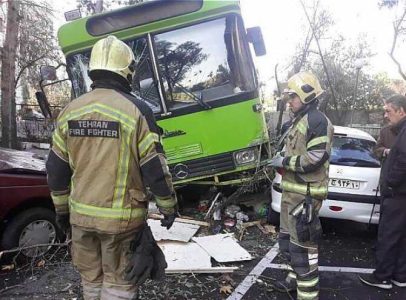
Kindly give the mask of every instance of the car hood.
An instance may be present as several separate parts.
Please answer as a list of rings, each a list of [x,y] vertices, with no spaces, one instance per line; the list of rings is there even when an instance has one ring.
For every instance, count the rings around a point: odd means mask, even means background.
[[[0,148],[0,173],[38,173],[45,174],[45,161],[39,158],[38,154],[22,151],[12,149]]]

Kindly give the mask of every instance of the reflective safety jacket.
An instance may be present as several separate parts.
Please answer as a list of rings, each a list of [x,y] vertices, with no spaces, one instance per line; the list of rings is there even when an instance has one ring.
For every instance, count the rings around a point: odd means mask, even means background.
[[[144,224],[147,216],[148,202],[147,189],[155,196],[158,207],[172,214],[176,203],[171,177],[161,143],[158,128],[151,110],[145,103],[129,94],[116,89],[102,87],[93,90],[69,103],[58,117],[57,126],[53,135],[53,144],[47,163],[48,181],[57,214],[70,213],[70,224],[110,233],[118,233],[132,230]]]
[[[332,140],[334,129],[329,119],[322,113],[317,108],[315,104],[309,104],[311,106],[294,120],[285,141],[286,148],[284,156],[283,165],[287,171],[282,178],[282,190],[305,195],[309,192],[312,197],[316,199],[323,200],[327,197],[329,162]]]

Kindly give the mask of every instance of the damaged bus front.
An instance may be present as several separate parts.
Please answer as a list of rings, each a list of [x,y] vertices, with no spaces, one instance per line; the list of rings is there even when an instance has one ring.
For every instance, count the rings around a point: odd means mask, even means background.
[[[91,81],[87,74],[91,48],[96,41],[108,35],[115,35],[130,46],[136,58],[136,74],[132,83],[133,93],[145,101],[153,111],[159,125],[163,130],[162,140],[175,185],[182,185],[190,183],[211,186],[237,186],[251,180],[268,156],[268,133],[258,93],[258,84],[249,45],[253,44],[256,55],[265,55],[265,49],[259,28],[245,29],[238,1],[208,1],[198,0],[184,1],[156,0],[69,22],[61,27],[58,34],[59,43],[66,57],[67,72],[72,83],[73,99],[90,90]]]

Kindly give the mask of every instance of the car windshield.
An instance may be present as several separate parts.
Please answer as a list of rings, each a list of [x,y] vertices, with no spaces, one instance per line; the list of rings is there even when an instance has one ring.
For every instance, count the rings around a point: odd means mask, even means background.
[[[13,149],[0,148],[0,173],[6,172],[10,170],[15,170],[36,171],[45,173],[45,160],[39,159],[39,156],[33,153],[22,151],[13,150]]]
[[[333,140],[333,144],[331,152],[330,164],[339,165],[361,167],[380,167],[380,162],[374,154],[373,151],[375,144],[373,141],[356,138],[338,136],[334,136]]]

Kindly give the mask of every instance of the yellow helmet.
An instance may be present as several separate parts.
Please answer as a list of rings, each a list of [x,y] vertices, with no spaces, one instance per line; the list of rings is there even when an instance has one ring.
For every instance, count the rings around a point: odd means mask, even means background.
[[[106,70],[115,73],[125,78],[130,82],[132,81],[132,77],[135,71],[134,64],[135,66],[135,60],[134,55],[130,47],[123,42],[116,38],[115,36],[110,35],[96,42],[92,49],[90,58],[89,67],[89,75],[92,75],[92,72]]]
[[[321,87],[320,83],[316,76],[312,73],[308,71],[303,71],[305,72],[300,72],[292,76],[288,81],[288,88],[284,91],[287,93],[294,93],[298,95],[300,99],[303,104],[308,104],[321,95],[325,91]]]

